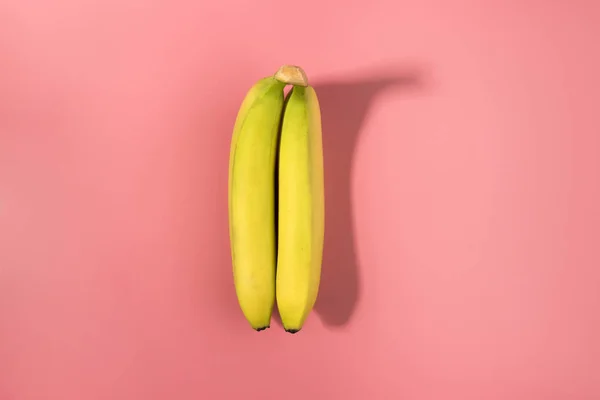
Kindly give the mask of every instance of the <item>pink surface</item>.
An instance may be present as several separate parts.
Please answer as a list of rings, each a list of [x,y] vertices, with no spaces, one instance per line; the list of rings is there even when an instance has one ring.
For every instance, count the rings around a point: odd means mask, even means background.
[[[249,399],[545,399],[600,399],[600,122],[598,109],[600,13],[598,3],[579,1],[313,1],[284,6],[276,1],[173,2],[111,1],[8,1],[0,4],[0,400]],[[244,93],[258,78],[271,73],[284,62],[304,66],[322,102],[327,188],[327,234],[321,295],[302,333],[289,336],[277,325],[259,334],[250,329],[239,311],[232,284],[227,227],[227,173],[231,128]]]

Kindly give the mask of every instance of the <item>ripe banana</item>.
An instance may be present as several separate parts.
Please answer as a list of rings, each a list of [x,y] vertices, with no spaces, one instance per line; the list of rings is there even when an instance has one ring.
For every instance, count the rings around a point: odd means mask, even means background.
[[[259,80],[248,92],[241,105],[235,122],[230,150],[229,173],[229,229],[235,289],[241,310],[253,329],[259,331],[269,328],[275,299],[276,243],[276,161],[279,130],[284,100],[284,83],[272,76]]]
[[[320,281],[324,236],[324,216],[325,210],[322,135],[320,106],[315,90],[309,85],[304,73],[298,68],[300,72],[295,74],[299,79],[295,79],[291,90],[285,100],[280,140],[278,168],[278,249],[276,279],[276,299],[283,326],[287,332],[296,333],[302,328],[317,299]],[[294,75],[288,70],[288,76]]]

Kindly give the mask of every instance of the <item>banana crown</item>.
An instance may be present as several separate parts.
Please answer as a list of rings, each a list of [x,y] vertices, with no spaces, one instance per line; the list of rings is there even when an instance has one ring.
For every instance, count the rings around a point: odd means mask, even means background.
[[[279,81],[288,85],[304,87],[308,87],[308,80],[307,76],[305,72],[301,67],[293,65],[282,65],[274,75],[274,78]]]

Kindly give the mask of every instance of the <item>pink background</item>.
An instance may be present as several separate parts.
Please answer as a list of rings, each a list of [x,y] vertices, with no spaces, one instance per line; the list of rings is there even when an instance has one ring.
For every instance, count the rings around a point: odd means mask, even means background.
[[[600,399],[600,53],[600,6],[592,1],[309,1],[287,4],[280,1],[56,1],[4,0],[0,6],[0,400],[242,399],[478,399]],[[252,332],[240,313],[232,285],[227,226],[227,171],[231,130],[238,107],[247,89],[259,78],[272,73],[283,63],[304,66],[322,102],[327,190],[327,232],[321,293],[315,310],[301,333],[289,336],[276,324],[263,333]]]

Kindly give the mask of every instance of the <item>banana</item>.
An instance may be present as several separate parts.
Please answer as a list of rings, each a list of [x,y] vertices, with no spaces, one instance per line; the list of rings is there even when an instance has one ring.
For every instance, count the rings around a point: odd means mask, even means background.
[[[244,316],[254,330],[261,331],[269,327],[275,299],[276,241],[276,161],[279,130],[284,102],[284,83],[272,76],[261,79],[255,83],[246,95],[240,107],[234,126],[230,151],[228,192],[229,220],[229,231],[234,283],[237,299]]]
[[[321,116],[319,102],[314,88],[308,85],[305,73],[298,67],[281,68],[276,77],[285,83],[294,85],[285,100],[280,139],[278,169],[278,248],[276,278],[276,299],[283,327],[288,333],[295,333],[301,330],[316,301],[319,289],[323,248],[325,223],[324,173],[323,158]]]

